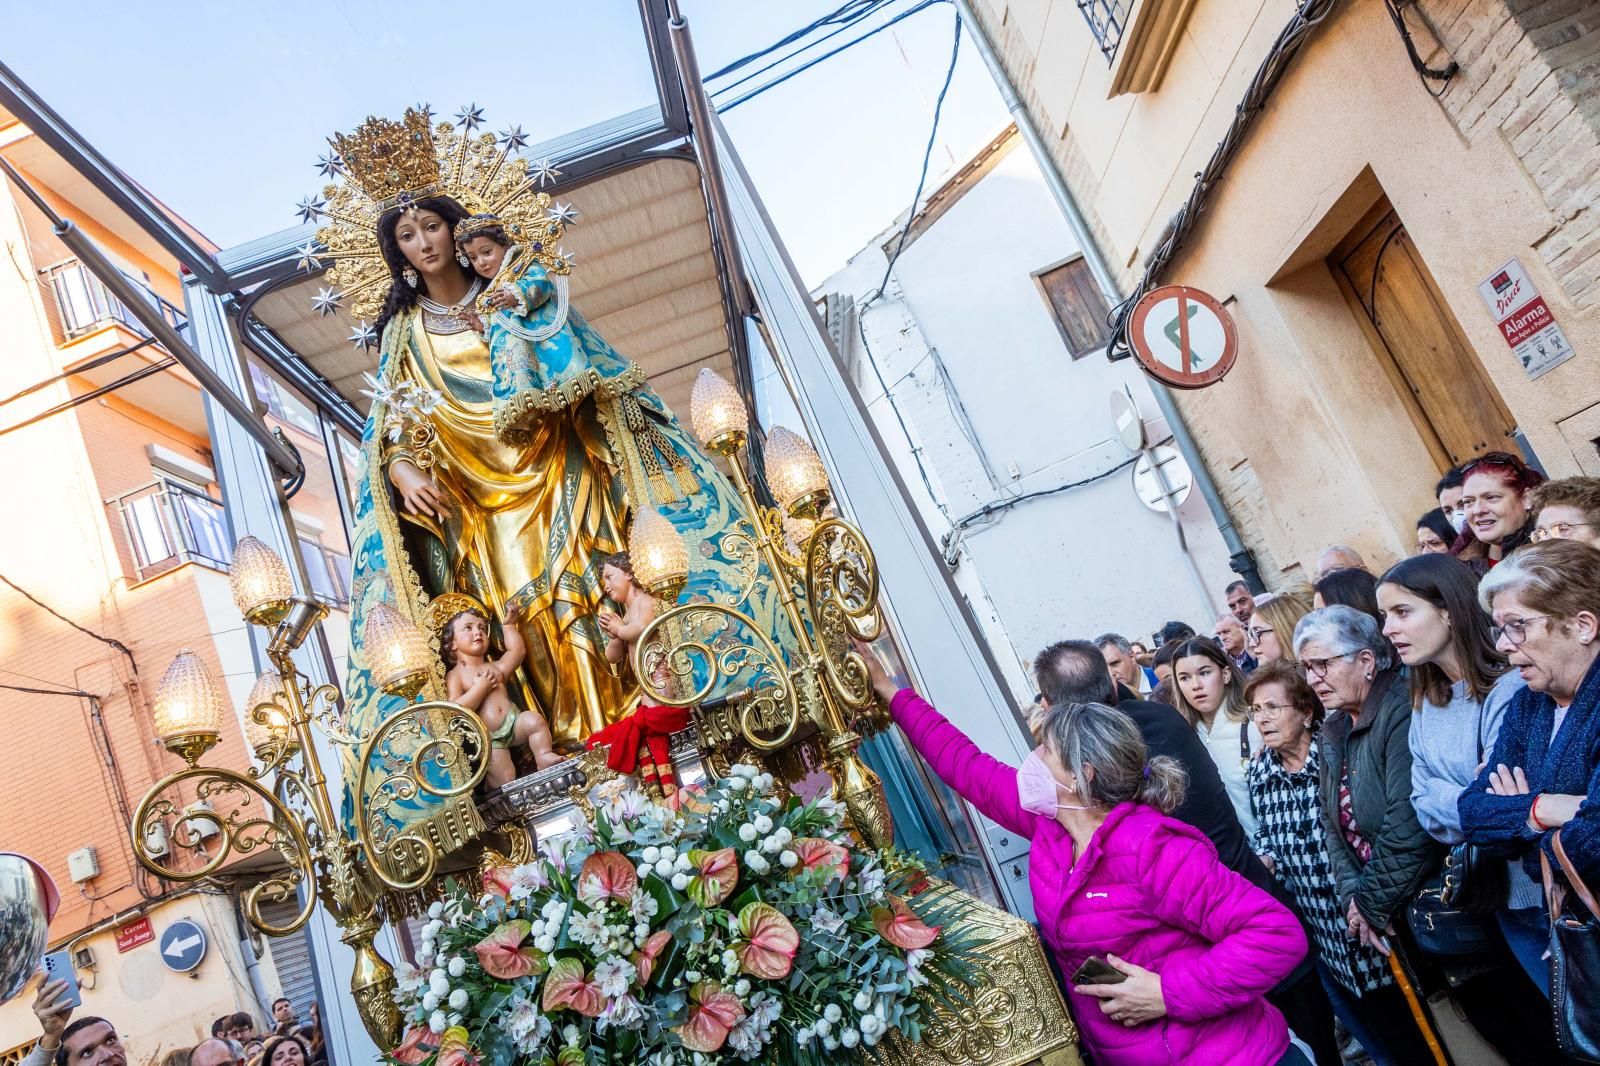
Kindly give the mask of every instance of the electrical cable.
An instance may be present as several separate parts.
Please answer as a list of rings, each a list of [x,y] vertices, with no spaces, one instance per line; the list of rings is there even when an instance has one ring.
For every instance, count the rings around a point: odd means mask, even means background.
[[[100,634],[81,625],[57,611],[18,585],[3,574],[0,574],[0,582],[8,586],[38,607],[72,628],[109,646],[120,652],[127,658],[135,676],[139,675],[137,663],[131,650],[119,640]]]
[[[844,4],[801,28],[792,32],[771,45],[733,61],[706,76],[704,81],[710,81],[740,69],[749,63],[766,56],[784,46],[800,39],[822,26],[857,20],[872,10],[882,6],[888,0],[848,0]]]
[[[33,425],[143,379],[164,371],[179,364],[176,359],[170,357],[160,362],[154,363],[90,391],[56,405],[18,423],[0,428],[0,437]]]
[[[951,0],[923,0],[915,6],[874,28],[809,61],[773,80],[763,84],[726,104],[714,103],[715,93],[711,94],[716,110],[720,113],[725,113],[831,58],[871,38],[919,12],[937,4],[947,3]],[[781,65],[775,62],[772,67]]]
[[[1402,5],[1394,0],[1384,0],[1384,5],[1401,38],[1412,66],[1424,84],[1425,91],[1437,99],[1447,90],[1450,82],[1460,70],[1459,63],[1453,60],[1444,68],[1434,68],[1427,65],[1419,54],[1404,16]],[[1425,84],[1430,80],[1440,82],[1438,93]]]
[[[56,383],[97,368],[155,343],[155,339],[151,337],[130,346],[101,355],[74,369],[51,377],[27,387],[9,396],[0,399],[0,407],[46,388]]]

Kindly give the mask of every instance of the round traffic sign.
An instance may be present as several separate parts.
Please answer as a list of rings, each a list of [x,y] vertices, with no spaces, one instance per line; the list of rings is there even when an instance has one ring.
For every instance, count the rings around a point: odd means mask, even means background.
[[[1196,389],[1218,382],[1233,367],[1238,351],[1237,332],[1230,315],[1218,300],[1203,291],[1186,286],[1172,285],[1154,288],[1139,300],[1130,317],[1128,332],[1130,346],[1144,369],[1157,379],[1175,388]]]
[[[195,969],[204,958],[207,948],[207,939],[203,928],[197,923],[187,919],[180,919],[173,922],[162,932],[159,943],[161,961],[171,970],[180,973],[186,973]]]
[[[1189,497],[1193,483],[1192,472],[1180,452],[1170,445],[1158,445],[1144,453],[1134,465],[1132,476],[1132,484],[1141,501],[1154,512],[1165,513],[1168,509],[1168,491],[1175,497],[1180,508]],[[1159,478],[1150,461],[1152,454],[1159,467]]]

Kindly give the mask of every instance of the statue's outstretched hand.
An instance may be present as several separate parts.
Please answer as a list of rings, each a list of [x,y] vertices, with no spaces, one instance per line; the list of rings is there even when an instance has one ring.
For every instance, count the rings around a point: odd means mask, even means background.
[[[400,459],[391,464],[389,472],[390,479],[400,494],[404,508],[410,514],[441,518],[446,507],[443,495],[431,477],[406,460]]]

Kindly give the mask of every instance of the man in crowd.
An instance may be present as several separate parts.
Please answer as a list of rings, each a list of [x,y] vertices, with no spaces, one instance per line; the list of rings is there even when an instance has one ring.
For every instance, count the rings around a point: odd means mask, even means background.
[[[298,1016],[290,1000],[286,997],[280,997],[272,1003],[272,1013],[275,1035],[299,1035],[303,1027],[299,1024]]]
[[[1229,611],[1241,624],[1247,626],[1254,611],[1254,599],[1246,583],[1237,579],[1225,588],[1225,600]]]
[[[1137,694],[1147,694],[1156,685],[1154,675],[1140,666],[1135,657],[1131,643],[1125,637],[1115,633],[1105,633],[1094,639],[1093,644],[1098,648],[1111,675],[1118,684],[1124,685]]]
[[[251,1037],[256,1035],[256,1026],[253,1018],[249,1013],[241,1011],[229,1016],[224,1031],[221,1035],[228,1039],[242,1044]]]
[[[1160,629],[1156,635],[1158,643],[1163,646],[1177,643],[1195,636],[1195,629],[1180,621],[1169,621]]]
[[[1530,495],[1529,506],[1535,517],[1534,541],[1548,538],[1573,539],[1600,548],[1600,479],[1588,477],[1574,477],[1547,482],[1536,487]]]
[[[242,1066],[244,1061],[242,1050],[234,1041],[218,1038],[213,1038],[202,1042],[190,1052],[189,1066]]]
[[[69,1022],[74,1007],[68,1003],[68,983],[65,979],[43,982],[31,1006],[41,1026],[41,1037],[20,1066],[127,1066],[126,1054],[113,1025],[103,1018],[88,1016]]]
[[[220,1038],[226,1035],[233,1016],[228,1014],[225,1014],[215,1018],[211,1026],[211,1036],[214,1038]]]
[[[1465,510],[1461,503],[1464,493],[1464,478],[1458,468],[1452,468],[1436,484],[1435,494],[1439,506],[1458,535],[1465,525]]]
[[[1333,545],[1324,549],[1317,559],[1317,581],[1335,570],[1346,569],[1368,570],[1367,564],[1358,551],[1345,545]]]
[[[1247,675],[1255,670],[1258,663],[1246,648],[1246,635],[1244,626],[1233,613],[1221,615],[1217,620],[1214,629],[1214,635],[1241,674]]]

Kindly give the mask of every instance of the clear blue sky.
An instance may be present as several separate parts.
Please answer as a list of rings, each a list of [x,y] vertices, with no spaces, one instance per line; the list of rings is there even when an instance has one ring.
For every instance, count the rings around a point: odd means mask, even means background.
[[[219,2],[147,5],[93,0],[83,4],[22,4],[7,15],[6,63],[118,165],[224,247],[292,225],[294,201],[321,186],[313,165],[330,131],[349,129],[370,113],[393,115],[421,100],[448,114],[470,101],[481,105],[492,129],[520,123],[535,142],[616,116],[655,99],[636,3],[631,0],[492,0],[463,7],[460,28],[439,20],[440,4],[390,0],[285,0],[269,5]],[[819,282],[908,205],[951,44],[954,7],[940,3],[727,114],[729,131],[808,284]],[[838,5],[839,0],[683,0],[705,72],[766,45]],[[970,40],[964,43],[932,164],[935,177],[981,146],[1005,121],[1004,109]]]

